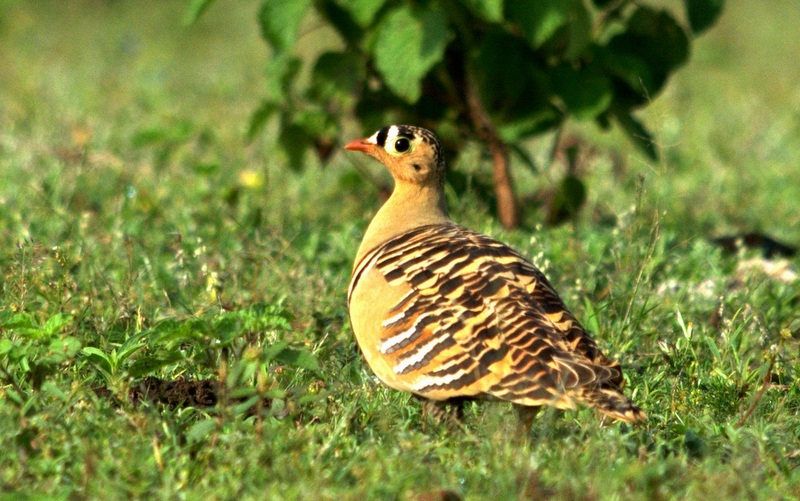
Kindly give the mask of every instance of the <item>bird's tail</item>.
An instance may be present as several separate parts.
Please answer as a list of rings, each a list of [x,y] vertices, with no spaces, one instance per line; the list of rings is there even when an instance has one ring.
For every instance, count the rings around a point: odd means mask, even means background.
[[[619,420],[630,423],[647,420],[647,415],[618,389],[614,387],[606,386],[607,387],[583,388],[578,399],[583,402],[604,414]]]

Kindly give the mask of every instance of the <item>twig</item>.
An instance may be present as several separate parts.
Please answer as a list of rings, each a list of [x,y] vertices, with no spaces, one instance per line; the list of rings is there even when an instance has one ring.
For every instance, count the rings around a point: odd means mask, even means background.
[[[501,138],[484,108],[479,96],[473,77],[467,68],[465,78],[465,99],[469,115],[478,136],[486,143],[493,158],[493,177],[497,202],[499,218],[504,227],[509,228],[517,227],[518,221],[517,208],[508,167],[508,147]]]
[[[771,358],[760,389],[755,396],[753,401],[748,409],[736,424],[735,427],[740,428],[744,425],[747,420],[753,413],[755,409],[762,399],[764,394],[770,383],[771,375],[777,355],[777,350]]]

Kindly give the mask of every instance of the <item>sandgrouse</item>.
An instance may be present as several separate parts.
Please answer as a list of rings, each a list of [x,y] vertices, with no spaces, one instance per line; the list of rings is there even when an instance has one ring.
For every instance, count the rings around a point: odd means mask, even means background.
[[[403,125],[384,127],[368,138],[355,140],[345,146],[347,150],[361,151],[384,163],[395,180],[394,192],[371,221],[357,254],[348,294],[348,307],[354,335],[370,367],[386,385],[422,397],[430,409],[446,416],[445,404],[474,399],[497,399],[511,402],[528,422],[540,407],[546,405],[572,410],[578,404],[588,405],[607,415],[627,423],[646,419],[646,415],[622,393],[623,379],[619,364],[604,357],[583,327],[566,308],[544,275],[527,259],[503,243],[455,224],[448,216],[444,194],[445,160],[438,138],[425,128]]]

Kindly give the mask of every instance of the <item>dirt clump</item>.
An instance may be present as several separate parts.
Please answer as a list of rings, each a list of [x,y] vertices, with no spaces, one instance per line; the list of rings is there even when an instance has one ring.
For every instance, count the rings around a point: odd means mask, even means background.
[[[223,399],[223,403],[240,404],[247,401],[250,397],[238,397],[224,396],[224,389],[217,379],[193,380],[181,376],[175,379],[167,380],[152,376],[148,376],[132,384],[127,395],[128,402],[136,408],[147,402],[172,408],[184,408],[188,407],[203,408],[215,407]],[[120,400],[109,387],[101,386],[93,389],[95,395],[101,398],[111,400],[115,406],[122,407],[125,403]],[[270,409],[272,402],[271,398],[264,397],[259,405],[252,405],[246,412],[251,415],[258,412],[258,409]]]
[[[148,401],[176,408],[189,407],[213,407],[218,402],[219,382],[215,380],[191,380],[181,377],[171,380],[165,380],[151,376],[146,376],[136,385],[132,387],[129,396],[132,403],[136,405],[144,401]]]

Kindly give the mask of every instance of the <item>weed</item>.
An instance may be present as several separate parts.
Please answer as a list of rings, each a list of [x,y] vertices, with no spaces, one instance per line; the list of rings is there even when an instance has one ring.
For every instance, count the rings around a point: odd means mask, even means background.
[[[731,1],[717,29],[698,40],[693,61],[649,108],[647,123],[657,124],[665,163],[652,168],[616,134],[596,134],[579,122],[566,131],[598,146],[587,158],[588,197],[574,225],[503,232],[471,190],[481,190],[480,152],[469,152],[477,167],[463,180],[465,195],[449,204],[457,221],[505,240],[541,265],[572,310],[625,370],[626,391],[645,408],[651,420],[639,427],[603,424],[591,410],[543,413],[526,443],[516,438],[512,410],[500,403],[467,405],[464,430],[455,432],[424,420],[417,400],[381,385],[362,360],[347,321],[346,288],[359,237],[379,203],[380,191],[335,153],[325,170],[312,162],[301,174],[288,171],[266,137],[245,144],[246,124],[262,86],[263,49],[249,5],[215,4],[216,12],[175,35],[184,5],[160,2],[0,3],[0,312],[0,491],[13,496],[57,498],[400,498],[445,491],[468,498],[640,499],[793,498],[800,492],[800,351],[797,309],[800,283],[765,273],[758,251],[725,254],[711,242],[718,236],[759,231],[796,246],[800,240],[796,206],[800,152],[794,108],[797,70],[797,9],[784,0],[776,8]],[[519,177],[530,189],[551,187],[561,175]],[[549,138],[527,144],[531,151],[550,149]],[[525,221],[543,219],[533,207]],[[783,37],[766,36],[785,24]]]

